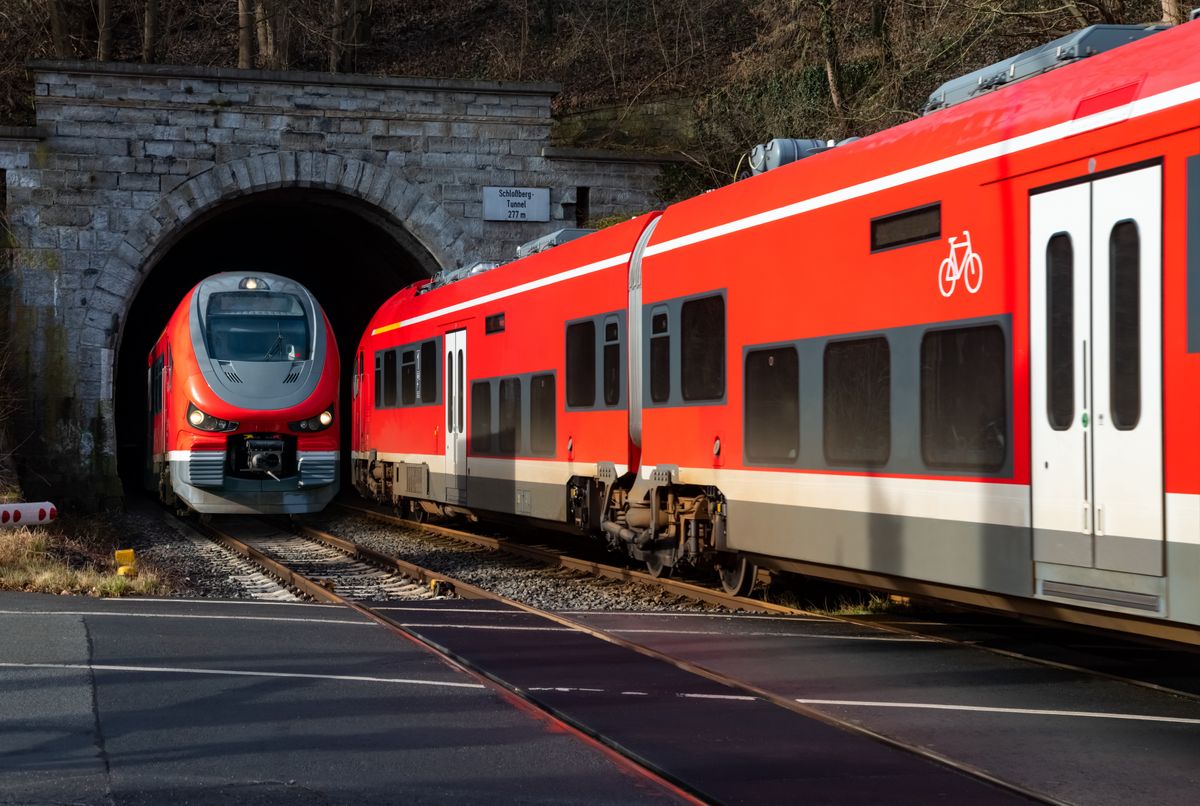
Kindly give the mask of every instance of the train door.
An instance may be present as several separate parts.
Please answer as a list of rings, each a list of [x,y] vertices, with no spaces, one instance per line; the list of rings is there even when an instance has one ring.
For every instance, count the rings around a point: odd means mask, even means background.
[[[467,480],[465,418],[465,383],[466,329],[447,332],[445,338],[446,359],[444,377],[445,425],[446,431],[445,450],[446,502],[466,505]]]
[[[352,381],[352,390],[353,410],[352,415],[354,432],[353,437],[352,450],[365,451],[367,443],[365,436],[365,417],[367,413],[366,397],[363,393],[364,373],[364,355],[360,350],[356,356]]]
[[[1031,266],[1030,315],[1032,447],[1032,513],[1036,561],[1149,575],[1163,574],[1163,540],[1161,257],[1161,167],[1155,166],[1032,195],[1030,203]]]

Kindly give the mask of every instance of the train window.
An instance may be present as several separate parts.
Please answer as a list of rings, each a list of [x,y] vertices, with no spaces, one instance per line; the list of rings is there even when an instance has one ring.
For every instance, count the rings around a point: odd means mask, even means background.
[[[668,313],[664,310],[653,312],[651,323],[650,356],[649,362],[651,399],[655,402],[666,402],[670,395],[670,338]]]
[[[1140,241],[1137,224],[1130,220],[1117,222],[1110,233],[1109,246],[1110,274],[1110,403],[1112,424],[1119,430],[1131,430],[1139,423],[1141,410],[1140,367]]]
[[[383,388],[382,375],[382,352],[375,352],[375,359],[374,382],[374,407],[377,409],[382,407],[382,392]]]
[[[383,356],[383,382],[382,407],[395,407],[397,400],[397,351],[388,349]]]
[[[886,464],[890,456],[890,380],[890,347],[885,337],[876,337],[849,341],[830,342],[824,350],[823,430],[825,459],[834,464],[877,466]]]
[[[498,452],[503,455],[514,455],[518,452],[521,442],[521,380],[517,378],[506,378],[499,381],[499,411]]]
[[[417,371],[415,350],[410,349],[402,352],[401,357],[401,390],[400,401],[402,405],[413,405],[416,401]]]
[[[610,321],[605,324],[605,335],[603,353],[603,391],[605,404],[609,406],[617,405],[620,400],[620,332],[618,322]]]
[[[798,353],[794,347],[777,347],[752,351],[746,354],[745,369],[745,425],[746,455],[750,461],[768,463],[793,463],[799,456],[799,364]]]
[[[151,389],[152,413],[157,413],[163,411],[163,372],[164,362],[161,354],[154,360],[151,376]]]
[[[940,238],[940,202],[924,207],[879,217],[870,221],[870,247],[872,252],[934,240]]]
[[[595,404],[595,322],[586,321],[568,325],[566,335],[566,377],[567,405],[573,407],[589,407]]]
[[[491,395],[491,386],[489,380],[472,383],[471,392],[471,423],[470,448],[473,454],[491,454],[492,422]]]
[[[307,317],[298,299],[290,294],[239,291],[212,294],[209,299],[206,314],[209,353],[213,359],[236,361],[290,361],[307,359],[310,339]]]
[[[422,403],[436,403],[438,396],[437,358],[437,344],[434,339],[421,343],[418,359],[418,381],[417,385],[418,395]]]
[[[725,376],[725,304],[723,296],[715,295],[685,302],[681,308],[681,349],[680,364],[683,398],[690,401],[719,399],[724,396]]]
[[[491,334],[505,331],[505,314],[502,312],[492,315],[488,315],[485,319],[485,334]]]
[[[1047,413],[1051,427],[1056,430],[1068,430],[1074,420],[1075,404],[1074,377],[1075,373],[1074,360],[1075,339],[1074,330],[1073,245],[1068,233],[1061,232],[1052,236],[1047,246],[1046,262],[1047,272]]]
[[[1007,455],[1006,348],[1004,332],[997,324],[929,332],[923,337],[921,345],[921,434],[923,459],[928,466],[989,471],[1001,469]]]
[[[551,455],[555,454],[556,431],[555,378],[553,374],[534,375],[531,380],[530,401],[531,452],[535,454]]]

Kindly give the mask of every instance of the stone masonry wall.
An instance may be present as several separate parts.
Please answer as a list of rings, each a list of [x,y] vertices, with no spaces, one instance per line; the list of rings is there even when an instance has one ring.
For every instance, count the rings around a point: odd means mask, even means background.
[[[38,63],[33,66],[37,125],[34,131],[0,130],[0,169],[4,182],[8,236],[3,298],[8,304],[6,340],[12,369],[29,402],[11,429],[29,495],[43,488],[87,506],[118,496],[112,404],[114,363],[126,314],[146,273],[197,218],[234,200],[265,190],[314,187],[340,193],[391,223],[428,271],[511,256],[518,244],[574,222],[575,188],[589,187],[592,216],[636,213],[659,206],[654,193],[661,163],[632,157],[548,148],[554,86],[87,63]],[[551,223],[484,222],[481,189],[488,186],[550,187]]]

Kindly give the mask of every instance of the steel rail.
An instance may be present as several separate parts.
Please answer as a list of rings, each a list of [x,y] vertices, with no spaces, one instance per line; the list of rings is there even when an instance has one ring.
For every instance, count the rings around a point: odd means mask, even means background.
[[[341,509],[386,523],[417,531],[425,531],[541,563],[545,565],[589,574],[597,577],[654,586],[693,600],[725,607],[729,609],[790,616],[809,616],[820,615],[812,612],[747,597],[731,595],[722,591],[683,581],[653,576],[647,573],[572,557],[552,550],[520,544],[501,538],[483,536],[452,528],[408,520],[368,508],[338,501],[333,503]]]

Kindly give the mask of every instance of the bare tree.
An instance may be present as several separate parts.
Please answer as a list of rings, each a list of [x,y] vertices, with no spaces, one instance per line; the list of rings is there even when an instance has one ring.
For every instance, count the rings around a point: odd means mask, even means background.
[[[1187,21],[1188,17],[1188,7],[1191,3],[1186,3],[1181,0],[1161,0],[1163,22],[1171,24],[1180,24]]]
[[[251,5],[251,0],[238,0],[238,68],[253,68],[254,15]]]
[[[98,0],[97,13],[97,60],[103,62],[111,60],[112,52],[112,0]]]
[[[333,0],[330,28],[329,51],[329,71],[335,73],[339,71],[342,64],[344,47],[342,40],[345,17],[345,0]]]
[[[821,0],[819,8],[819,23],[822,41],[824,64],[832,107],[839,122],[839,128],[843,128],[845,119],[845,94],[843,89],[842,70],[838,50],[837,32],[835,30],[833,20],[833,0]]]
[[[63,0],[47,0],[50,19],[54,53],[57,59],[65,59],[71,56],[70,46],[67,34],[66,17],[66,11]]]
[[[142,60],[146,63],[154,62],[157,47],[158,31],[159,0],[145,0],[145,12],[142,48]]]

